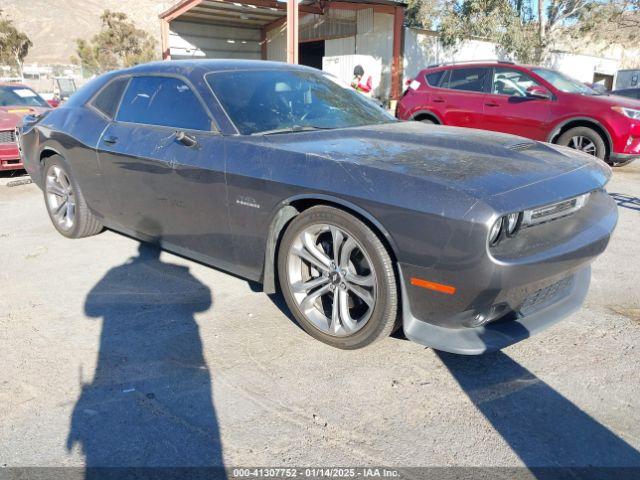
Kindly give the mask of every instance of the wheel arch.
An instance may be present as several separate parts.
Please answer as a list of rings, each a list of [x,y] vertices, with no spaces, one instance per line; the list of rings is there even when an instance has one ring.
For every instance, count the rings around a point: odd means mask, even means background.
[[[40,172],[40,186],[44,185],[44,178],[46,174],[44,168],[44,164],[47,158],[57,155],[64,159],[64,156],[60,153],[60,149],[57,148],[46,143],[40,150],[38,158],[38,165]]]
[[[277,274],[276,270],[277,254],[281,239],[289,223],[298,215],[309,208],[321,205],[337,208],[350,214],[362,221],[379,237],[387,249],[394,263],[397,264],[398,252],[397,247],[391,235],[377,219],[364,209],[348,201],[341,198],[323,194],[304,194],[291,197],[281,202],[272,217],[269,227],[265,249],[265,254],[262,277],[263,291],[268,294],[276,292],[276,282]]]
[[[439,116],[433,112],[429,110],[419,110],[411,114],[410,120],[421,121],[419,120],[428,119],[432,120],[437,124],[442,125],[443,123]]]
[[[602,138],[604,140],[607,151],[607,159],[613,150],[613,141],[606,127],[599,121],[590,117],[573,117],[563,121],[554,127],[551,133],[547,138],[547,141],[554,144],[562,134],[572,128],[579,127],[585,127],[590,128],[597,132]]]
[[[60,152],[56,149],[50,146],[44,146],[46,147],[42,148],[39,156],[39,162],[42,164],[45,160],[45,159],[50,157],[54,155],[58,155],[64,158]]]

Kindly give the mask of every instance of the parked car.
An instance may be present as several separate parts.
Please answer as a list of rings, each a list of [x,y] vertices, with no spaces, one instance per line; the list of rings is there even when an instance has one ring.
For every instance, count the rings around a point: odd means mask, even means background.
[[[625,89],[612,91],[611,94],[616,95],[640,100],[640,88],[632,88],[628,89]]]
[[[466,354],[477,354],[511,345],[567,316],[581,306],[589,285],[591,262],[605,249],[617,220],[617,206],[604,189],[612,169],[582,152],[502,134],[400,121],[323,71],[265,61],[205,60],[152,63],[103,75],[82,88],[63,105],[38,118],[26,117],[19,131],[24,163],[34,182],[43,190],[45,205],[56,230],[68,238],[96,235],[106,227],[262,284],[265,292],[275,292],[278,285],[294,317],[311,336],[345,350],[362,347],[391,333],[401,323],[408,338],[437,349]]]
[[[30,88],[24,85],[13,83],[0,83],[0,171],[15,170],[22,169],[23,165],[21,161],[15,134],[15,130],[22,117],[27,114],[39,114],[49,108],[49,104]]]
[[[422,70],[410,84],[397,108],[397,117],[404,120],[417,120],[429,123],[469,127],[514,134],[541,141],[550,142],[580,150],[616,165],[623,165],[640,156],[640,101],[600,94],[589,87],[558,72],[547,68],[500,62],[436,66]]]

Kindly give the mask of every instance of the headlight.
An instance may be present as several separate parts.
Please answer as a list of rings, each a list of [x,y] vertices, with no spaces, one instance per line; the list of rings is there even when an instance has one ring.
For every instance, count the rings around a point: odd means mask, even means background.
[[[503,217],[500,217],[493,225],[489,234],[489,244],[490,246],[494,246],[498,242],[502,228],[503,221]]]
[[[629,118],[633,119],[640,120],[640,110],[623,107],[615,106],[611,109]]]
[[[515,212],[498,218],[492,226],[489,232],[489,246],[492,247],[496,246],[504,236],[508,237],[512,237],[516,235],[522,223],[523,216],[522,212]]]
[[[507,236],[511,236],[515,235],[520,225],[521,221],[521,215],[520,211],[515,213],[511,213],[506,216],[506,232]]]

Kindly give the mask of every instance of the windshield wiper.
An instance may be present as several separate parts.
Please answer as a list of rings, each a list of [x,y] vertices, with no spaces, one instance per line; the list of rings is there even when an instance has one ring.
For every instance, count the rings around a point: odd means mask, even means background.
[[[329,130],[335,127],[325,127],[309,125],[302,126],[298,125],[294,125],[294,126],[263,131],[253,133],[252,135],[268,135],[275,134],[292,133],[309,131],[320,130]]]

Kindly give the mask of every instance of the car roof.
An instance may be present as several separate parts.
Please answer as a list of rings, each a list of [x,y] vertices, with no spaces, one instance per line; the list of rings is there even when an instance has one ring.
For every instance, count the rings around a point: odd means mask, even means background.
[[[536,68],[544,68],[537,65],[521,64],[508,61],[469,61],[471,62],[448,63],[432,65],[421,70],[423,72],[430,71],[443,70],[457,68],[489,67],[499,66],[520,69],[524,69],[528,70]]]
[[[316,70],[300,65],[296,65],[273,61],[257,60],[223,59],[184,60],[157,61],[138,65],[120,72],[135,73],[170,73],[188,76],[195,70],[202,72],[212,72],[242,70],[271,70],[275,69],[288,70]]]

